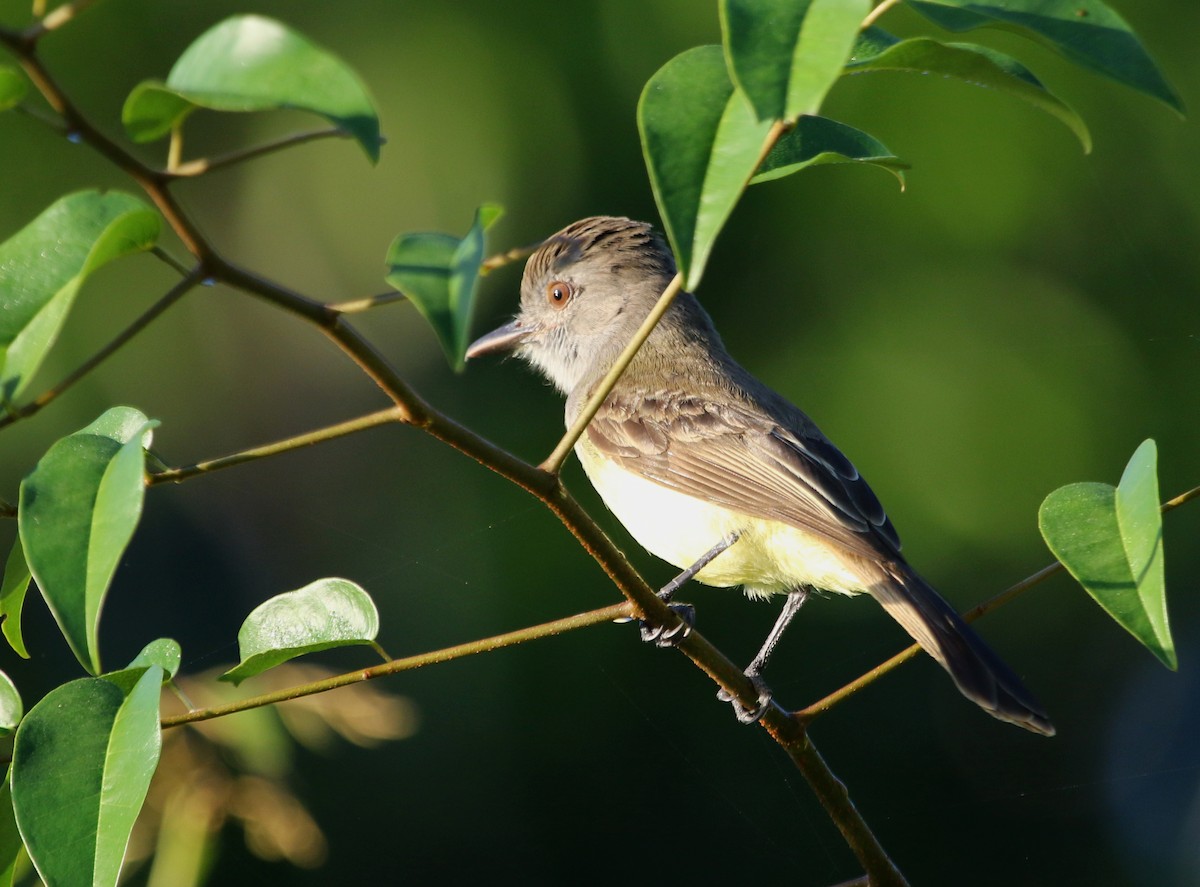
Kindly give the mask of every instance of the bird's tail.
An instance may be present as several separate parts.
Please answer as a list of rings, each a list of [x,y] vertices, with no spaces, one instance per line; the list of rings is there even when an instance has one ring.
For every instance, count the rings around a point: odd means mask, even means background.
[[[962,693],[995,717],[1046,736],[1054,735],[1055,729],[1038,702],[1009,668],[964,621],[942,596],[904,563],[882,565],[884,577],[870,587],[870,592],[888,612],[951,676]]]

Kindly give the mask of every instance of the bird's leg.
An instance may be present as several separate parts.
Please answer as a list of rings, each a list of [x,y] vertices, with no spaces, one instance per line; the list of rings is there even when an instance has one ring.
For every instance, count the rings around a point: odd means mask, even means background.
[[[680,618],[681,624],[667,632],[663,626],[641,622],[641,636],[643,641],[652,642],[661,647],[674,646],[690,632],[695,620],[694,608],[688,604],[673,604],[672,600],[676,591],[714,560],[718,556],[734,544],[740,537],[740,532],[735,531],[725,537],[697,560],[658,591],[658,596],[674,610]]]
[[[761,677],[763,669],[786,629],[807,599],[808,591],[805,587],[789,592],[784,605],[774,625],[759,651],[744,672],[759,693],[758,706],[752,710],[745,709],[739,702],[724,690],[718,691],[718,698],[732,703],[739,721],[743,723],[753,723],[763,716],[771,703],[771,695]]]

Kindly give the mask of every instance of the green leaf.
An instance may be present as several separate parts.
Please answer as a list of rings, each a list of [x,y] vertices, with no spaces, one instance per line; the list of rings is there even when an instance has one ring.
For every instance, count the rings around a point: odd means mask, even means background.
[[[11,109],[19,104],[27,92],[28,88],[28,81],[20,71],[8,65],[0,65],[0,111]]]
[[[1157,454],[1154,440],[1147,440],[1134,452],[1117,487],[1099,483],[1078,483],[1059,488],[1046,497],[1039,511],[1039,527],[1050,550],[1105,611],[1173,671],[1177,666],[1177,658],[1170,632],[1166,605],[1161,520],[1156,467]]]
[[[1100,0],[908,0],[908,5],[934,23],[950,31],[959,32],[987,25],[999,26],[1035,37],[1071,61],[1159,100],[1182,114],[1185,109],[1180,96],[1168,82],[1130,27],[1121,16]]]
[[[115,407],[105,412],[89,426],[54,443],[21,485],[18,520],[21,539],[31,572],[76,657],[94,675],[101,671],[97,642],[97,629],[101,608],[113,574],[140,518],[144,494],[144,448],[150,445],[151,429],[158,425],[130,407]]]
[[[12,793],[17,824],[34,865],[47,885],[87,885],[107,887],[116,883],[131,830],[143,802],[160,754],[159,700],[162,675],[158,667],[151,667],[126,696],[115,684],[100,678],[79,679],[54,689],[28,713],[17,732],[12,761]]]
[[[400,234],[390,246],[385,259],[389,269],[385,279],[409,299],[433,328],[452,367],[459,372],[463,368],[480,267],[484,257],[485,232],[502,214],[503,210],[495,204],[485,204],[478,208],[471,228],[462,239],[440,233]]]
[[[149,80],[138,85],[125,101],[122,118],[129,136],[140,143],[165,137],[198,107],[227,112],[241,112],[295,109],[317,114],[356,138],[373,163],[378,160],[381,143],[378,114],[365,86],[343,61],[277,21],[258,15],[237,15],[220,22],[195,40],[173,66],[165,83]]]
[[[894,42],[884,47],[882,31],[867,37],[859,46],[869,47],[864,53],[856,52],[847,66],[847,74],[881,71],[901,71],[952,77],[981,87],[994,89],[1023,100],[1059,119],[1073,131],[1087,153],[1091,151],[1091,139],[1086,125],[1074,110],[1047,90],[1031,72],[1013,58],[991,49],[971,44],[944,44],[926,37]]]
[[[266,601],[249,614],[238,633],[240,664],[223,675],[221,679],[237,684],[281,663],[305,654],[341,646],[371,644],[378,633],[378,615],[372,599],[359,585],[344,579],[326,577],[298,590],[281,594]]]
[[[161,670],[162,680],[166,682],[173,678],[178,669],[181,659],[181,650],[179,644],[172,639],[162,638],[148,643],[124,669],[106,673],[101,676],[127,692],[139,681],[149,667],[157,667]]]
[[[784,135],[768,154],[751,180],[752,184],[780,178],[810,166],[839,163],[854,163],[877,166],[895,175],[903,188],[904,182],[903,171],[909,166],[875,138],[855,128],[828,118],[813,116],[802,116],[797,122],[796,126]]]
[[[6,736],[12,733],[20,722],[24,712],[23,704],[19,693],[12,681],[4,672],[0,671],[0,736]]]
[[[665,64],[646,84],[638,104],[638,121],[644,155],[655,198],[687,289],[694,289],[698,284],[715,240],[754,171],[771,123],[757,120],[748,100],[730,82],[721,46],[700,46],[686,51]]]
[[[91,191],[76,192],[60,199],[19,232],[0,245],[0,404],[11,403],[28,383],[54,341],[82,282],[100,267],[123,256],[153,247],[161,228],[160,216],[143,202],[124,193]]]
[[[721,0],[720,7],[724,47],[731,76],[750,101],[759,121],[794,120],[801,114],[815,114],[829,90],[837,80],[854,43],[861,22],[871,9],[871,0]]]
[[[157,666],[164,671],[164,681],[175,676],[181,663],[181,647],[175,640],[168,638],[162,638],[149,642],[129,664],[128,668],[143,668],[153,666]]]
[[[15,819],[13,808],[10,780],[10,773],[6,773],[0,786],[0,887],[12,887],[17,863],[23,844]]]
[[[21,622],[24,600],[31,579],[31,575],[25,559],[23,546],[18,536],[8,557],[0,587],[0,629],[11,647],[22,658],[28,659],[29,655],[23,641]]]

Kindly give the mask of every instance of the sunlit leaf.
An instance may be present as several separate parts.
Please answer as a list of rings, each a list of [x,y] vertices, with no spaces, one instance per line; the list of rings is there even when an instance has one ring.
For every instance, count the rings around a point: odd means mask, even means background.
[[[1035,37],[1075,63],[1160,100],[1182,114],[1185,108],[1177,92],[1168,82],[1130,27],[1120,15],[1100,0],[908,0],[908,5],[939,26],[951,31],[960,32],[987,25],[998,25]]]
[[[795,119],[802,114],[816,114],[827,92],[840,76],[862,20],[871,8],[871,0],[721,0],[720,5],[724,45],[732,78],[748,98],[759,120]]]
[[[378,632],[378,615],[372,599],[359,585],[344,579],[327,577],[295,591],[278,595],[260,605],[247,617],[238,635],[240,664],[222,676],[222,680],[237,683],[300,655],[341,646],[371,644]]]
[[[144,142],[162,138],[197,108],[234,112],[298,109],[318,114],[354,137],[374,163],[378,159],[381,143],[378,115],[372,100],[356,73],[338,58],[276,20],[257,15],[238,15],[220,22],[195,40],[173,66],[165,83],[148,81],[138,85],[126,100],[122,116],[127,132],[135,141]]]
[[[90,191],[75,192],[58,200],[32,222],[0,246],[0,406],[12,402],[31,379],[57,335],[82,282],[101,266],[130,253],[152,248],[161,230],[160,215],[140,200],[119,192]]]
[[[1101,483],[1078,483],[1059,488],[1046,497],[1039,511],[1039,527],[1051,551],[1109,615],[1171,669],[1177,668],[1177,658],[1170,632],[1166,605],[1161,520],[1156,466],[1157,456],[1155,443],[1148,439],[1134,452],[1117,488]]]
[[[149,667],[159,667],[164,682],[170,680],[176,673],[181,661],[181,650],[178,642],[168,638],[162,638],[148,643],[124,669],[106,673],[101,677],[116,684],[125,691],[130,690],[141,678]]]
[[[162,673],[151,666],[126,696],[117,685],[101,678],[84,678],[51,690],[25,717],[17,732],[12,761],[12,794],[18,827],[39,875],[49,885],[86,885],[108,887],[116,883],[131,830],[141,807],[160,753],[159,702]]]
[[[480,267],[484,257],[485,231],[502,215],[502,208],[486,203],[478,209],[472,227],[462,239],[443,233],[400,234],[390,245],[386,258],[388,269],[386,280],[410,300],[433,328],[452,367],[460,371],[464,365]]]
[[[0,587],[0,629],[13,650],[23,658],[29,658],[22,635],[21,620],[26,593],[31,580],[31,575],[25,559],[23,547],[19,537],[15,540],[6,563],[2,581]]]
[[[28,90],[28,81],[20,71],[8,65],[0,65],[0,111],[11,109],[21,102]]]
[[[22,544],[31,572],[75,655],[92,674],[101,672],[96,632],[101,610],[112,576],[140,518],[144,494],[144,448],[150,444],[151,429],[156,425],[135,409],[119,406],[106,411],[91,425],[54,443],[21,485],[18,520]]]
[[[663,222],[688,290],[697,287],[715,239],[755,170],[771,122],[758,120],[747,99],[730,82],[721,46],[700,46],[686,51],[665,64],[645,85],[638,107],[638,122],[647,169]]]
[[[1074,132],[1086,152],[1091,150],[1091,140],[1087,127],[1075,111],[1047,90],[1029,70],[1009,56],[989,48],[968,44],[944,44],[928,38],[917,38],[886,44],[883,32],[876,32],[860,43],[860,47],[870,47],[862,52],[856,52],[847,66],[847,73],[853,74],[880,71],[899,71],[952,77],[974,85],[996,90],[1023,100],[1059,119]]]
[[[19,693],[9,676],[0,670],[0,736],[6,736],[12,733],[20,722],[24,712],[23,704]]]
[[[802,116],[793,129],[786,133],[767,155],[751,182],[753,184],[782,177],[813,165],[844,163],[854,163],[877,166],[895,175],[903,187],[904,181],[903,171],[909,166],[875,138],[855,128],[828,118],[813,116]]]

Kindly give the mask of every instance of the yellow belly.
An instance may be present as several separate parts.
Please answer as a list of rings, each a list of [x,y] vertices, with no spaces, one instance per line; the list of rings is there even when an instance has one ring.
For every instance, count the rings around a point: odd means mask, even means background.
[[[597,492],[633,537],[651,553],[684,570],[732,532],[740,533],[738,541],[697,574],[696,579],[708,585],[723,587],[744,585],[748,594],[755,595],[785,592],[803,585],[848,594],[866,591],[866,585],[837,550],[816,537],[782,522],[753,517],[676,491],[629,472],[596,451],[584,437],[575,448],[582,465]]]

